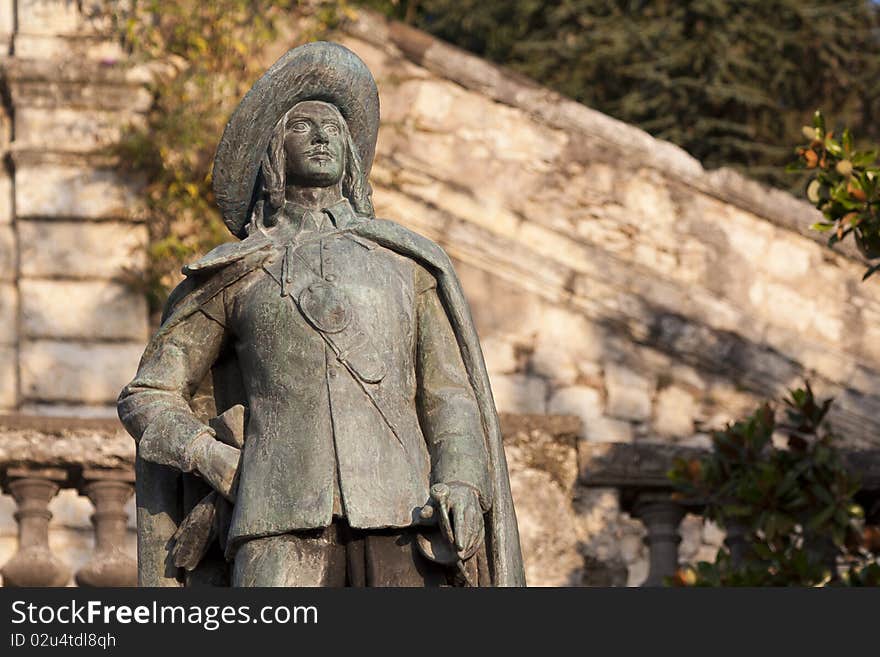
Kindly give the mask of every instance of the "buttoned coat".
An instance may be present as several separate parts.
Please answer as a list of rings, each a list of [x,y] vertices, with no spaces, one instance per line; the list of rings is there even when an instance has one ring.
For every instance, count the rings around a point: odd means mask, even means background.
[[[237,364],[248,414],[237,493],[229,536],[230,542],[328,525],[336,512],[357,528],[405,527],[414,523],[419,508],[427,502],[432,482],[460,482],[477,489],[484,512],[492,506],[493,493],[482,419],[454,332],[438,294],[434,277],[419,263],[350,230],[361,220],[344,200],[319,216],[307,213],[291,217],[295,230],[268,240],[255,239],[251,262],[240,275],[159,336],[145,356],[133,381],[121,392],[120,418],[140,443],[142,459],[185,471],[185,452],[191,441],[208,430],[189,405],[193,394],[214,365],[232,353]],[[190,278],[208,281],[229,266],[222,249],[189,268]]]

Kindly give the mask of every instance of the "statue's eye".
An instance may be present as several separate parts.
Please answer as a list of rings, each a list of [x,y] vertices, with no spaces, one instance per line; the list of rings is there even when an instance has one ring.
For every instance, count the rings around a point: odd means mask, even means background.
[[[295,132],[306,132],[309,130],[310,126],[308,122],[303,120],[297,120],[289,125],[289,129]]]
[[[335,136],[339,134],[340,131],[338,126],[335,124],[329,123],[324,125],[324,128],[327,134]]]

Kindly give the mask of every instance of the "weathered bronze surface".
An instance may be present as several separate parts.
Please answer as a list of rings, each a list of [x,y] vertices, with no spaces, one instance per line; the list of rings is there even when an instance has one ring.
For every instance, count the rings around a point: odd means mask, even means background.
[[[226,225],[242,241],[224,245],[184,269],[186,280],[171,294],[160,329],[147,347],[136,377],[119,395],[119,416],[138,444],[137,479],[140,585],[214,584],[295,586],[320,585],[387,586],[482,585],[525,585],[516,523],[497,417],[480,348],[466,302],[448,257],[436,244],[392,222],[374,217],[368,180],[379,124],[378,90],[368,69],[354,53],[337,44],[315,43],[290,50],[254,85],[230,120],[216,154],[214,188]]]

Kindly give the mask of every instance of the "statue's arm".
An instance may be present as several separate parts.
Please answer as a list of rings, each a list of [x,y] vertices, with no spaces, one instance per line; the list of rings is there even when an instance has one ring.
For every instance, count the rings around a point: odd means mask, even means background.
[[[478,492],[480,505],[484,512],[491,507],[493,495],[490,480],[488,458],[479,408],[464,365],[456,338],[436,290],[433,277],[421,270],[417,277],[417,352],[416,356],[418,387],[417,400],[421,424],[432,462],[431,483],[463,484]]]
[[[199,472],[222,493],[227,494],[232,484],[238,451],[214,439],[214,431],[198,419],[188,402],[219,355],[226,339],[222,294],[213,303],[193,313],[156,339],[158,343],[140,363],[136,376],[121,392],[118,402],[118,416],[139,445],[139,455],[147,461],[174,467],[185,472]]]

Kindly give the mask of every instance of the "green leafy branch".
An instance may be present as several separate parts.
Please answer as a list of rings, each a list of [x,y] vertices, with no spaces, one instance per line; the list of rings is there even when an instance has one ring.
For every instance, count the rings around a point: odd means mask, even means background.
[[[669,474],[679,497],[705,503],[704,516],[725,528],[744,532],[745,548],[741,561],[735,562],[728,546],[720,548],[714,563],[702,562],[682,569],[673,581],[678,584],[712,586],[779,586],[786,585],[819,586],[829,584],[880,585],[880,566],[872,551],[862,509],[854,500],[860,481],[846,469],[838,443],[826,420],[833,400],[817,401],[809,385],[792,391],[783,403],[781,420],[772,404],[762,404],[752,415],[713,433],[713,451],[702,459],[677,460]]]
[[[878,178],[877,150],[858,150],[854,147],[853,136],[849,129],[844,129],[838,139],[832,130],[827,130],[825,118],[819,110],[814,113],[813,126],[805,126],[802,133],[809,141],[796,149],[797,159],[786,168],[790,171],[807,171],[811,174],[806,189],[806,196],[823,214],[824,220],[810,226],[814,230],[831,233],[827,243],[832,246],[852,234],[858,249],[869,260],[880,258],[880,181]],[[880,262],[869,266],[862,279],[866,279],[880,269]]]

